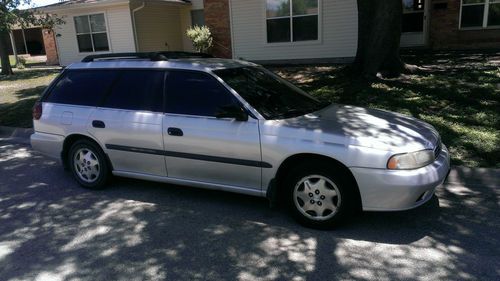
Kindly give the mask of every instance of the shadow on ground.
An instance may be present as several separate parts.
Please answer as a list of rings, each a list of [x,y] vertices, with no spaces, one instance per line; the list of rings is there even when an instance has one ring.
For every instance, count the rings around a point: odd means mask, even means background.
[[[499,198],[498,187],[475,184],[466,185],[446,184],[429,203],[415,210],[395,213],[365,213],[335,231],[319,231],[303,228],[290,219],[283,210],[269,209],[266,200],[227,193],[132,180],[116,179],[108,189],[101,191],[89,191],[79,188],[58,164],[33,152],[23,146],[0,143],[0,275],[2,280],[31,280],[39,278],[53,280],[222,280],[288,280],[325,279],[392,280],[396,279],[419,280],[495,280],[499,273]]]

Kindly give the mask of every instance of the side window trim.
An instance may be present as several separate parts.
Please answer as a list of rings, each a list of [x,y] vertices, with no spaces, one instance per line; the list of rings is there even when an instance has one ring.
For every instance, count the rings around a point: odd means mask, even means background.
[[[248,110],[230,90],[211,74],[204,71],[197,70],[181,69],[167,69],[165,77],[164,88],[164,100],[163,104],[164,114],[179,116],[186,116],[199,118],[214,119],[218,119],[217,117],[204,115],[186,114],[167,112],[167,98],[169,89],[168,81],[168,77],[170,73],[175,72],[181,72],[196,73],[201,74],[215,81],[217,85],[218,85],[229,95],[233,98],[234,102],[246,111],[253,117],[253,115]]]

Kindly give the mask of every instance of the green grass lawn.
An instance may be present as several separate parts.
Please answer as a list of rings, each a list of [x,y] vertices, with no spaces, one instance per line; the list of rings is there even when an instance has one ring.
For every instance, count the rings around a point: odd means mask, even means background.
[[[443,141],[450,150],[453,164],[474,167],[491,167],[500,168],[500,53],[495,54],[435,54],[431,55],[408,54],[403,57],[407,63],[419,65],[424,68],[416,74],[408,75],[393,79],[378,79],[371,83],[361,83],[352,79],[345,66],[318,66],[276,67],[270,68],[280,75],[292,81],[300,87],[319,98],[338,103],[374,108],[398,112],[421,119],[431,124],[440,132]]]
[[[419,118],[433,125],[440,133],[444,142],[450,149],[453,164],[474,167],[500,167],[500,53],[495,54],[435,54],[431,55],[419,54],[405,54],[404,61],[421,66],[425,69],[413,75],[406,75],[393,79],[379,79],[371,83],[361,83],[348,74],[347,67],[340,65],[293,66],[269,67],[275,72],[293,82],[303,89],[322,99],[340,103],[394,111]],[[0,126],[32,127],[31,108],[43,90],[60,70],[56,69],[25,69],[16,71],[15,76],[5,77],[0,76]]]
[[[42,56],[38,56],[32,57],[28,55],[19,55],[18,57],[21,62],[22,64],[23,62],[23,66],[37,65],[44,64],[44,62],[39,59],[43,57]],[[12,67],[16,67],[15,62],[15,57],[12,55],[10,55],[9,58],[10,63]]]
[[[61,71],[58,69],[51,68],[53,69],[32,69],[14,70],[16,75],[8,76],[0,76],[0,126],[27,127],[32,127],[31,109],[41,93],[50,82]]]

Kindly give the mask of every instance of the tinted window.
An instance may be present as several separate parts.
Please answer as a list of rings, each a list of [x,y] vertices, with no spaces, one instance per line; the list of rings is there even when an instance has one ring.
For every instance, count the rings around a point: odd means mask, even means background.
[[[109,89],[116,75],[114,72],[103,70],[68,70],[57,83],[51,91],[46,100],[48,102],[68,104],[91,106],[96,106],[101,99]]]
[[[164,72],[162,71],[134,70],[126,70],[122,71],[119,71],[118,79],[114,84],[109,95],[103,103],[103,107],[124,109],[133,110],[143,110],[148,111],[163,112],[162,108],[163,100],[163,90]]]
[[[254,108],[267,119],[277,119],[288,118],[303,115],[320,109],[328,105],[328,103],[323,103],[315,99],[291,84],[273,74],[264,68],[256,67],[244,67],[238,68],[219,70],[214,72],[221,78]]]
[[[170,113],[205,116],[215,116],[216,112],[220,107],[237,103],[233,95],[228,92],[218,81],[206,74],[194,72],[175,71],[168,73],[167,79],[166,112]]]

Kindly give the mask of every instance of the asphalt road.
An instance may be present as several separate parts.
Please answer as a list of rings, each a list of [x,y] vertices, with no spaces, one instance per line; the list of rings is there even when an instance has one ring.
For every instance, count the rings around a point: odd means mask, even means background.
[[[94,192],[80,188],[59,164],[32,151],[25,145],[0,142],[0,280],[333,280],[337,279],[378,280],[500,280],[500,190],[498,177],[486,174],[475,177],[455,171],[451,179],[439,189],[435,197],[422,207],[410,211],[390,213],[364,213],[334,231],[316,231],[299,226],[281,209],[269,209],[267,200],[228,193],[117,178],[106,190]]]

